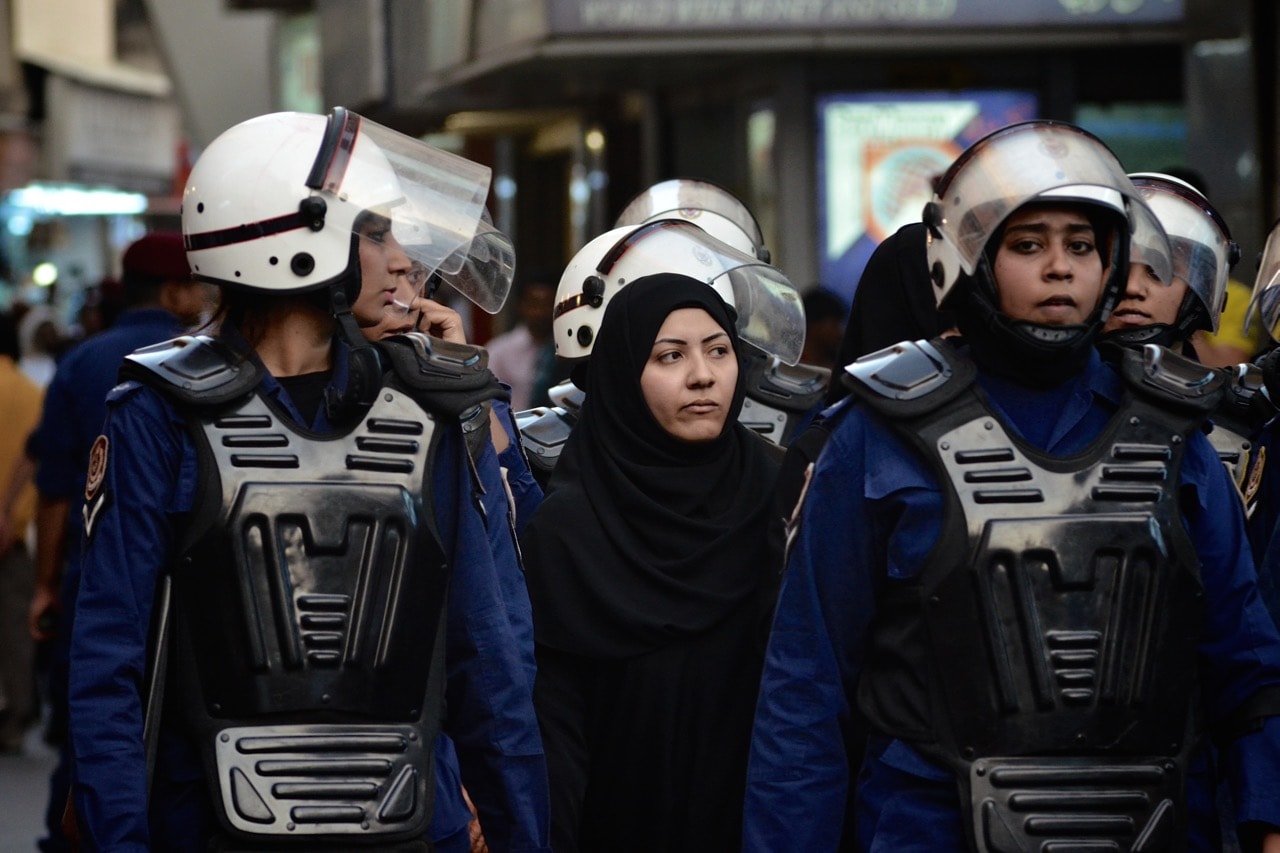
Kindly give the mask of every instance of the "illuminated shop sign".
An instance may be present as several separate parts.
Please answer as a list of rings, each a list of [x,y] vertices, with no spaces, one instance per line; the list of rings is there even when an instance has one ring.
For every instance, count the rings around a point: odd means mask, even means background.
[[[949,0],[550,0],[550,25],[554,33],[633,32],[647,30],[753,29],[860,28],[886,29],[928,27],[933,28],[1050,25],[1164,24],[1181,22],[1184,12],[1184,0]]]
[[[820,254],[819,271],[821,284],[849,300],[874,246],[905,224],[920,221],[925,204],[932,198],[932,183],[969,144],[1000,126],[1036,118],[1037,100],[1032,93],[1013,91],[833,94],[817,99],[817,162]]]

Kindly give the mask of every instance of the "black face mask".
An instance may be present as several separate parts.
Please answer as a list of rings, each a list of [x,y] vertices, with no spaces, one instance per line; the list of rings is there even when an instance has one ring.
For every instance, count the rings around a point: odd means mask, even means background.
[[[1047,326],[1013,320],[1002,313],[982,294],[972,287],[958,301],[957,322],[965,343],[970,347],[974,360],[986,371],[1031,387],[1053,387],[1084,369],[1102,323],[1094,317],[1085,324],[1066,326]]]

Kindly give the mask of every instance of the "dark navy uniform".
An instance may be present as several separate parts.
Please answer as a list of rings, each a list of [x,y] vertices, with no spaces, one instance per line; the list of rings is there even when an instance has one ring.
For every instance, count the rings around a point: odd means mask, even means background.
[[[35,481],[44,497],[69,501],[69,511],[60,599],[63,605],[50,663],[49,688],[54,717],[51,724],[59,737],[65,737],[67,692],[67,668],[79,578],[81,543],[81,507],[90,448],[102,429],[107,411],[106,397],[115,383],[121,360],[133,350],[171,338],[182,332],[178,318],[159,307],[128,310],[108,329],[80,343],[62,359],[46,392],[41,421],[30,443],[30,452],[39,461]],[[61,834],[61,818],[70,784],[70,768],[65,746],[50,784],[50,798],[46,820],[51,835],[41,849],[66,850]]]
[[[853,696],[870,663],[872,635],[885,630],[882,608],[888,589],[916,579],[942,535],[945,491],[927,461],[884,417],[847,401],[808,485],[769,644],[753,738],[746,809],[746,850],[837,850],[846,825],[856,825],[856,841],[844,839],[853,850],[962,850],[967,832],[954,772],[905,737],[876,732],[870,738]],[[1260,601],[1238,496],[1207,439],[1197,431],[1186,443],[1176,495],[1183,525],[1197,554],[1204,599],[1196,660],[1205,720],[1212,731],[1249,700],[1280,683],[1280,637]],[[1023,441],[1059,459],[1083,452],[1101,436],[1126,397],[1122,380],[1093,353],[1084,373],[1056,387],[1038,390],[978,373],[977,381],[999,420]],[[1237,790],[1237,822],[1274,823],[1280,789],[1280,721],[1269,717],[1251,731],[1224,741],[1220,760]],[[1211,773],[1203,750],[1190,763],[1187,807],[1191,850],[1216,849]]]
[[[78,775],[75,802],[84,829],[95,846],[107,849],[201,849],[214,829],[213,803],[193,740],[182,735],[186,724],[167,702],[159,739],[148,815],[141,687],[148,667],[148,638],[157,579],[172,566],[176,546],[197,504],[200,463],[186,420],[174,405],[154,389],[130,381],[113,392],[104,439],[101,483],[91,483],[90,534],[73,649],[71,703]],[[443,434],[430,471],[429,505],[450,570],[444,634],[447,708],[444,730],[453,739],[467,787],[478,807],[489,844],[494,850],[541,850],[547,824],[544,760],[530,701],[531,658],[517,634],[521,618],[519,570],[506,521],[487,525],[483,505],[499,508],[506,500],[485,499],[476,483],[499,484],[492,453],[478,455],[478,478],[458,428],[440,427]],[[255,393],[297,424],[303,420],[279,382],[263,371]],[[336,434],[322,408],[305,429],[324,437]],[[345,349],[338,347],[332,384],[339,389],[347,383]],[[457,823],[432,829],[453,831]],[[451,794],[446,782],[437,794]]]

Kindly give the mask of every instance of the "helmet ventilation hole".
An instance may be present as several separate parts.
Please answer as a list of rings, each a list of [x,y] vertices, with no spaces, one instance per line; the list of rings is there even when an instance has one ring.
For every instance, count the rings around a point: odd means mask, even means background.
[[[290,265],[291,271],[296,275],[302,277],[310,275],[315,270],[315,261],[312,255],[306,252],[302,252],[295,255],[291,258]]]

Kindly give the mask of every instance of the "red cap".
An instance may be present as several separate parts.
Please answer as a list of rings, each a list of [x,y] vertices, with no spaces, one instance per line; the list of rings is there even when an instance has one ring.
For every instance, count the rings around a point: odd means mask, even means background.
[[[184,281],[190,279],[191,275],[181,234],[177,232],[150,232],[130,245],[123,255],[122,264],[125,275],[139,275],[166,280]]]

